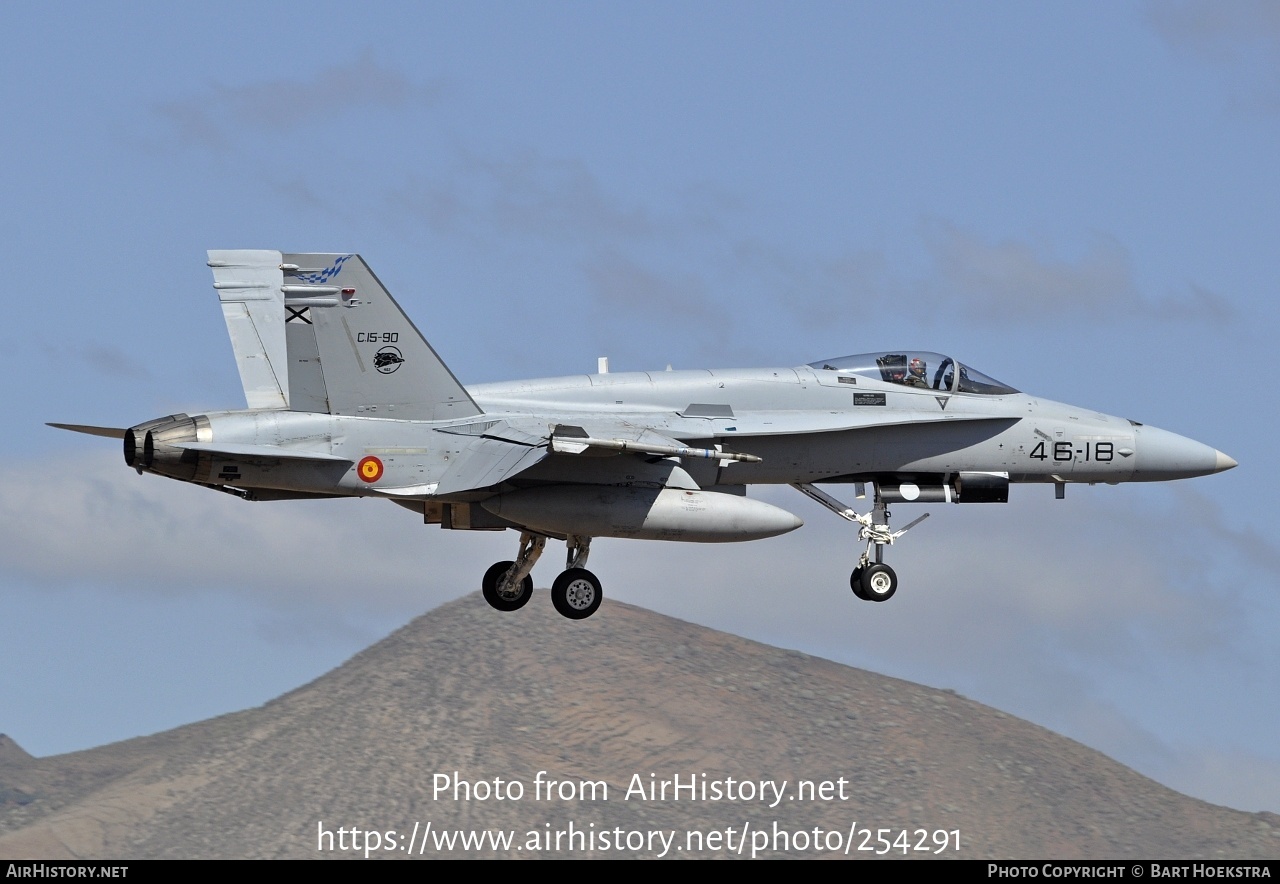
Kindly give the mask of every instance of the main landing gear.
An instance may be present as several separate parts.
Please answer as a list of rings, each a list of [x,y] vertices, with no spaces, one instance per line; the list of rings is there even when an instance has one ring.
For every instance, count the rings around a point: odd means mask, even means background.
[[[930,515],[925,513],[898,531],[892,531],[888,523],[890,516],[877,487],[872,512],[862,515],[811,484],[803,483],[792,486],[841,517],[860,526],[859,539],[867,541],[867,548],[861,555],[850,577],[850,586],[855,595],[862,600],[881,602],[886,601],[896,593],[899,579],[893,569],[883,562],[883,547],[892,543]],[[863,497],[862,483],[858,483],[858,496]]]
[[[526,531],[521,534],[520,551],[517,560],[498,562],[488,569],[482,581],[482,591],[485,599],[493,607],[502,611],[512,611],[524,606],[532,596],[533,584],[530,572],[545,548],[547,537]],[[590,616],[600,607],[603,595],[599,579],[584,567],[588,558],[591,538],[569,534],[566,538],[567,552],[566,569],[554,581],[551,591],[553,605],[560,614],[570,619],[580,620]]]

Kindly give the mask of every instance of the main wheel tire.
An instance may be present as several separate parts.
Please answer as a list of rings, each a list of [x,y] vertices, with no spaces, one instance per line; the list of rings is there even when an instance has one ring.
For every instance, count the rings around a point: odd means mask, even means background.
[[[502,611],[514,611],[524,606],[532,596],[533,584],[531,575],[526,575],[520,585],[520,593],[513,595],[499,594],[498,587],[507,573],[514,565],[513,561],[497,562],[487,570],[482,581],[482,592],[485,599],[493,608]]]
[[[890,566],[878,563],[870,565],[864,569],[862,576],[863,598],[872,601],[881,602],[886,601],[895,594],[898,584],[896,574]]]
[[[857,567],[852,572],[850,578],[850,586],[852,591],[859,599],[868,600],[862,583],[863,571],[863,567]]]
[[[603,596],[600,582],[592,572],[581,568],[571,568],[561,573],[554,582],[551,591],[553,604],[558,612],[566,618],[578,620],[591,616],[600,606]]]

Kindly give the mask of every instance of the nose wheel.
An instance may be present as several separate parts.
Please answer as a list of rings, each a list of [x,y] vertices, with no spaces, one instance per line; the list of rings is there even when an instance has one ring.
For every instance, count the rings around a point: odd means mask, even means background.
[[[850,576],[850,587],[853,593],[860,599],[866,600],[865,591],[862,583],[863,567],[860,565],[855,567]]]
[[[877,563],[864,567],[856,567],[851,577],[851,587],[856,595],[863,600],[881,602],[886,601],[894,595],[897,589],[898,581],[896,574],[889,565],[881,563]]]
[[[867,545],[850,577],[850,586],[855,595],[862,600],[881,602],[886,601],[896,593],[899,579],[893,569],[882,561],[884,546],[889,545],[930,515],[925,513],[898,531],[891,530],[888,523],[890,515],[877,489],[873,512],[863,515],[812,485],[805,483],[792,486],[843,518],[860,526],[859,539],[866,541]],[[858,483],[858,496],[863,496],[862,483]]]

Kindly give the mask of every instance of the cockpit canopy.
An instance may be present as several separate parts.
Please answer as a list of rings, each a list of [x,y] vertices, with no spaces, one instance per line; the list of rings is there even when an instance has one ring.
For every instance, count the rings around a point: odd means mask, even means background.
[[[862,354],[809,363],[813,369],[832,371],[905,386],[951,392],[984,395],[1000,395],[1013,394],[1019,391],[949,357],[937,353],[922,351],[890,351],[886,352]]]

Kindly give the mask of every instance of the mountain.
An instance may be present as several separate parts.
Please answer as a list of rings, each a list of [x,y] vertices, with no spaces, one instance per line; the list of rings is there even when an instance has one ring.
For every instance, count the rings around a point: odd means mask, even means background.
[[[960,696],[753,642],[610,600],[588,621],[559,618],[544,591],[519,613],[498,614],[476,594],[431,611],[322,677],[258,708],[78,753],[37,759],[0,737],[0,858],[302,857],[345,855],[378,841],[373,856],[405,856],[410,836],[425,856],[566,855],[653,856],[674,833],[666,855],[735,856],[740,838],[746,855],[826,856],[852,840],[851,856],[873,856],[880,828],[897,855],[930,856],[914,847],[945,845],[940,855],[976,858],[1280,858],[1280,815],[1234,811],[1178,794],[1073,741]],[[485,843],[437,850],[435,840],[457,830],[512,834],[510,848]],[[650,801],[648,788],[675,779],[708,792]],[[538,796],[536,782],[559,783]]]

